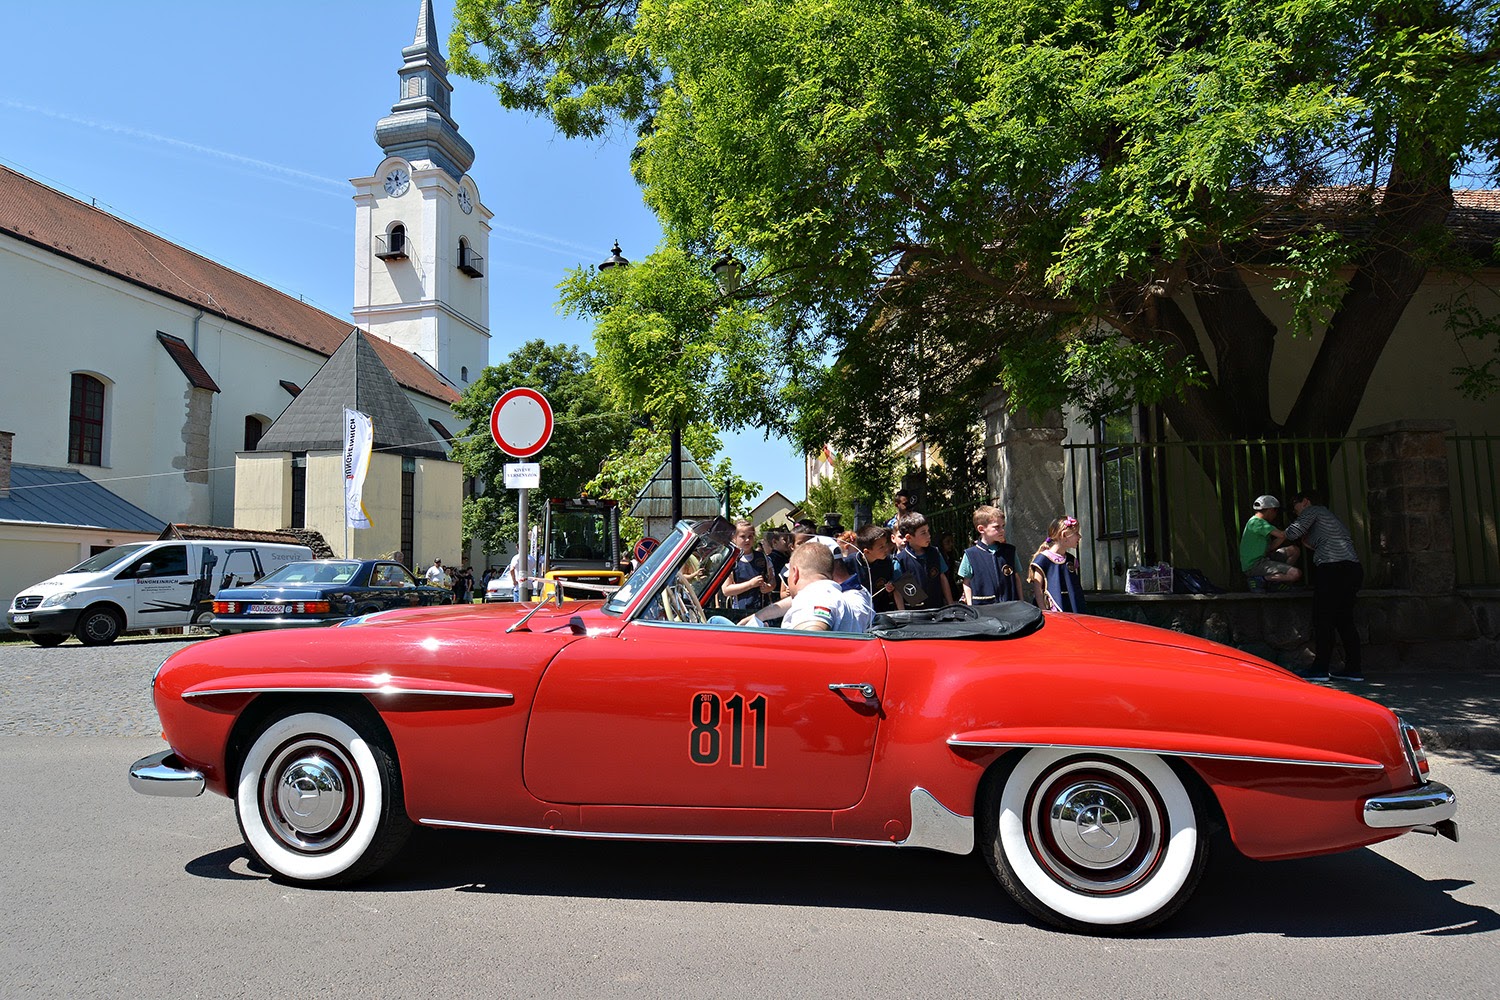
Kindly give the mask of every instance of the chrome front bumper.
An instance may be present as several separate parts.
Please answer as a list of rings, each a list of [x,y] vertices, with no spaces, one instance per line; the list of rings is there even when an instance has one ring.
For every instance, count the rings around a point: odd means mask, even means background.
[[[168,797],[194,797],[202,794],[205,788],[205,780],[202,773],[187,766],[170,748],[139,760],[130,767],[129,779],[132,789],[143,794]]]
[[[1457,808],[1455,792],[1439,782],[1430,782],[1418,788],[1394,794],[1378,796],[1365,800],[1362,811],[1365,826],[1380,829],[1403,828],[1431,828],[1424,832],[1439,833],[1457,841],[1457,826],[1452,820]]]

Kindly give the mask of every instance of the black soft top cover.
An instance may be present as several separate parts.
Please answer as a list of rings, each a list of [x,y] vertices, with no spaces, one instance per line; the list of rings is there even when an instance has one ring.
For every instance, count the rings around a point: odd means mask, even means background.
[[[1036,632],[1044,625],[1044,617],[1040,609],[1028,602],[1011,601],[972,607],[961,603],[934,609],[888,612],[875,615],[871,629],[872,634],[887,640],[935,639],[987,640],[1018,638]]]

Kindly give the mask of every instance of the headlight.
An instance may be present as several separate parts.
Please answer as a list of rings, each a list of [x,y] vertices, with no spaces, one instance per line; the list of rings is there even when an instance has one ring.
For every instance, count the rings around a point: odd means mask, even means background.
[[[41,608],[62,606],[78,594],[74,591],[65,591],[56,594],[50,595],[43,600],[39,606]]]

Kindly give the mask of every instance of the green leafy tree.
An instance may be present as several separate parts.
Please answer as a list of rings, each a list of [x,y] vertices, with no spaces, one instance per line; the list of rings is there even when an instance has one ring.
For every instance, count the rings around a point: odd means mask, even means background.
[[[484,494],[465,499],[462,525],[466,539],[480,538],[487,550],[498,551],[516,543],[518,530],[518,491],[504,489],[503,465],[517,460],[503,454],[493,442],[488,421],[494,404],[505,391],[521,386],[537,389],[547,398],[555,414],[553,437],[535,459],[541,466],[541,489],[531,491],[529,509],[531,523],[540,525],[546,496],[586,496],[585,487],[627,435],[631,415],[617,407],[594,371],[593,358],[574,347],[549,344],[539,339],[526,342],[500,364],[487,367],[468,388],[453,410],[469,422],[464,435],[454,446],[454,458],[463,464],[465,474],[487,484]]]
[[[769,358],[837,359],[833,366],[807,365],[786,386],[798,438],[862,454],[885,446],[903,423],[946,433],[971,425],[980,392],[999,383],[1033,409],[1071,402],[1102,413],[1129,399],[1160,403],[1178,433],[1192,440],[1345,434],[1398,320],[1431,267],[1464,268],[1474,252],[1445,227],[1456,181],[1494,183],[1500,156],[1500,14],[1492,0],[1062,2],[683,0],[619,3],[458,0],[453,51],[457,70],[495,85],[502,102],[549,116],[567,136],[599,136],[617,127],[636,133],[633,168],[672,245],[709,253],[726,246],[750,264],[743,301],[754,302],[782,336],[761,339]],[[1319,346],[1284,419],[1271,412],[1271,365],[1277,338],[1312,335]],[[1480,361],[1458,373],[1472,391],[1491,391],[1495,370]],[[1291,310],[1268,310],[1254,286],[1273,282]],[[1464,315],[1454,336],[1494,335]]]
[[[621,532],[626,541],[640,538],[644,532],[644,520],[623,516],[644,490],[652,476],[670,454],[670,435],[667,431],[636,427],[627,446],[613,454],[600,468],[598,474],[584,488],[589,495],[613,499],[619,502],[622,511]],[[733,472],[731,457],[719,457],[721,442],[711,426],[704,423],[690,423],[682,430],[683,445],[692,455],[709,483],[721,492],[727,489],[731,515],[737,517],[748,513],[748,503],[760,492],[761,484],[744,479]]]

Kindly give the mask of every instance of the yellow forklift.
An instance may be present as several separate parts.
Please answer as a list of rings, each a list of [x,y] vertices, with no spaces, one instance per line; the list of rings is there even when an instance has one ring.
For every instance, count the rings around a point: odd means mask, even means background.
[[[553,600],[560,585],[562,600],[597,600],[605,598],[624,582],[625,575],[620,566],[620,516],[618,504],[615,500],[587,498],[550,498],[546,504],[543,535],[545,546],[541,559],[543,582],[539,597],[543,600]]]

